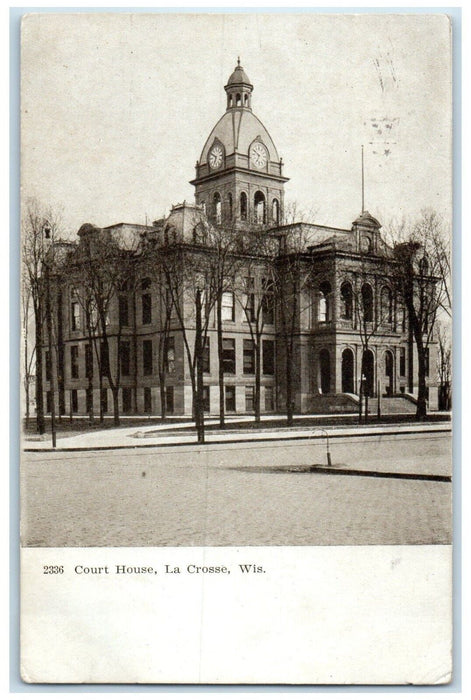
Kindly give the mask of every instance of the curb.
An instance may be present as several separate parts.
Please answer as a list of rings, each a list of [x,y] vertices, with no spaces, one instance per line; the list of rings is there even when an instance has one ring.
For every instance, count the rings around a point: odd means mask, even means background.
[[[31,447],[23,447],[22,452],[46,453],[53,452],[86,452],[158,448],[179,447],[196,447],[203,448],[214,445],[229,445],[236,444],[308,440],[314,441],[326,439],[325,435],[284,435],[275,437],[262,437],[222,440],[211,440],[200,445],[196,441],[188,442],[155,443],[135,445],[114,445],[96,446],[43,448]],[[369,437],[377,435],[394,435],[452,433],[451,423],[449,427],[441,426],[435,429],[431,427],[422,430],[418,430],[413,428],[395,431],[375,430],[360,433],[353,431],[336,435],[335,431],[329,435],[329,440],[353,437]]]

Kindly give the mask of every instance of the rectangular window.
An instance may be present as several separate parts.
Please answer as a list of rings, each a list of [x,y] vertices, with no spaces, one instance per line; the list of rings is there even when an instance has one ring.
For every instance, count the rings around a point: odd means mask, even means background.
[[[101,389],[100,400],[102,413],[106,413],[108,410],[108,391],[106,388],[102,388],[104,389]]]
[[[174,412],[174,387],[172,386],[168,386],[165,393],[166,399],[166,410],[167,414],[173,414]]]
[[[235,374],[236,370],[235,343],[235,339],[231,338],[223,338],[222,345],[223,343],[223,372],[227,374]]]
[[[78,302],[72,302],[71,307],[71,325],[72,331],[80,330],[80,306]]]
[[[78,346],[71,346],[70,350],[71,354],[71,378],[75,379],[79,377],[79,373],[78,356],[79,350]]]
[[[424,351],[425,374],[426,377],[429,377],[430,367],[430,357],[429,348],[425,348]]]
[[[93,411],[93,389],[91,389],[87,387],[86,392],[86,412],[89,413]]]
[[[225,408],[226,412],[235,412],[236,408],[235,386],[231,385],[225,385]]]
[[[274,395],[273,388],[272,386],[269,386],[265,387],[265,411],[271,412],[274,411]]]
[[[400,347],[400,375],[401,377],[406,375],[406,351],[404,347]]]
[[[262,279],[262,287],[264,291],[263,296],[262,308],[263,318],[263,322],[266,324],[274,324],[274,286],[272,280]]]
[[[123,387],[122,390],[122,407],[123,413],[130,413],[131,411],[131,388],[129,387]]]
[[[245,408],[246,412],[252,412],[254,409],[254,387],[252,386],[246,386],[245,389]]]
[[[49,364],[50,359],[50,355],[49,351],[45,351],[44,357],[45,371],[45,377],[46,381],[50,381],[51,379],[50,362]]]
[[[72,389],[74,390],[71,390],[71,413],[77,413],[78,411],[78,393],[76,389]]]
[[[153,371],[153,357],[152,340],[143,340],[143,374],[147,376],[152,375]]]
[[[203,397],[202,395],[203,403],[203,410],[206,414],[210,412],[210,387],[204,384],[203,389]]]
[[[152,321],[152,298],[150,293],[142,294],[142,325],[150,324]]]
[[[202,359],[203,373],[210,373],[210,338],[206,336],[202,352]]]
[[[93,378],[93,350],[91,345],[87,344],[85,347],[85,355],[86,377],[88,378]]]
[[[129,309],[128,298],[124,296],[119,296],[119,323],[121,327],[129,325]]]
[[[253,340],[249,339],[243,339],[243,374],[254,374],[255,370],[255,351],[254,344]]]
[[[145,387],[144,390],[144,411],[145,413],[150,415],[152,412],[152,401],[151,388],[149,387]]]
[[[166,369],[169,374],[173,374],[175,371],[175,338],[170,336],[167,340],[166,359]]]
[[[130,341],[120,341],[119,349],[120,367],[121,376],[130,376]]]
[[[262,346],[263,356],[263,375],[273,375],[275,367],[274,366],[274,341],[270,340],[263,340]]]
[[[222,321],[234,321],[235,316],[234,315],[234,296],[233,292],[225,292],[222,296]]]
[[[102,376],[107,376],[109,369],[109,356],[108,349],[105,343],[101,343],[100,350],[100,360],[101,372]]]

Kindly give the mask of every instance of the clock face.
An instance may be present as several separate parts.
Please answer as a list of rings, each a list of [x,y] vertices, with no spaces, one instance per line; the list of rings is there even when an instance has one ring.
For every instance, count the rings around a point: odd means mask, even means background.
[[[209,164],[212,170],[221,167],[223,159],[223,150],[221,146],[216,144],[211,150],[209,156]]]
[[[266,165],[267,161],[267,152],[264,146],[260,143],[256,143],[251,150],[251,160],[254,166],[260,169]]]

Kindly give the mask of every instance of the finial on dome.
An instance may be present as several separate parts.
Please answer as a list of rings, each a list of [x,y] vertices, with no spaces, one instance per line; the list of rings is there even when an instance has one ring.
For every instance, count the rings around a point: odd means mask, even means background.
[[[238,56],[237,61],[238,66],[240,66],[240,56]]]

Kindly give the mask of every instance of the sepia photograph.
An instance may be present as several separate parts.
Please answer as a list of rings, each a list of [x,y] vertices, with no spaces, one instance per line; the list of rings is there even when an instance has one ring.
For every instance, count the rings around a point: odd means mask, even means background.
[[[450,586],[452,530],[452,22],[445,14],[305,13],[129,13],[34,13],[23,16],[21,31],[21,552],[89,548],[95,565],[78,559],[75,574],[108,574],[94,548],[217,548],[292,548],[356,548],[412,546],[417,556],[446,547],[441,573]],[[225,564],[191,559],[183,564],[189,574],[220,574]],[[266,573],[261,563],[244,556],[241,573]],[[51,575],[63,573],[57,558],[39,559]],[[449,667],[445,671],[429,682],[449,682]]]

